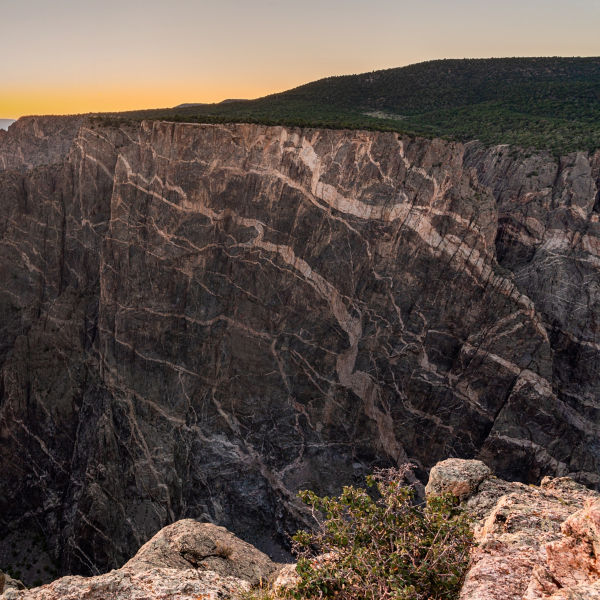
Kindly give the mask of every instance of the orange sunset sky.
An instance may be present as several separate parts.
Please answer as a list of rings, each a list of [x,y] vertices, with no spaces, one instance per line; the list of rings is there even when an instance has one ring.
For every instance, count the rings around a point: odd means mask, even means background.
[[[0,96],[0,118],[14,118],[28,114],[61,114],[173,106],[185,102],[211,102],[229,98],[254,98],[330,75],[362,72],[439,58],[503,56],[600,56],[600,0],[530,0],[491,2],[480,0],[429,1],[281,0],[160,1],[156,0],[0,0],[2,62]]]

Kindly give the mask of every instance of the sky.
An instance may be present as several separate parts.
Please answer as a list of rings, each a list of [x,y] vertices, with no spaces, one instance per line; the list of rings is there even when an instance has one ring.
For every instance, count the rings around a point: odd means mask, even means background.
[[[255,98],[331,75],[358,73],[440,58],[524,56],[600,56],[600,0],[348,0],[0,0],[0,118],[14,118],[28,114],[63,114],[165,107],[187,102],[214,102],[229,98]]]

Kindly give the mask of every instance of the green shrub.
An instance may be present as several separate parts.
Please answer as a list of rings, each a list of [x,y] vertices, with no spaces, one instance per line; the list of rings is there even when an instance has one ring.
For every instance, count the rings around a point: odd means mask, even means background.
[[[297,566],[298,583],[283,592],[284,597],[299,600],[326,598],[341,600],[374,599],[381,600],[448,600],[457,598],[469,563],[469,551],[472,545],[471,521],[454,497],[447,495],[428,498],[424,504],[415,501],[413,489],[404,485],[401,471],[387,470],[368,477],[367,482],[375,494],[349,485],[338,498],[320,497],[309,491],[300,492],[301,499],[311,507],[319,525],[314,532],[300,531],[294,537],[294,549],[299,558]]]

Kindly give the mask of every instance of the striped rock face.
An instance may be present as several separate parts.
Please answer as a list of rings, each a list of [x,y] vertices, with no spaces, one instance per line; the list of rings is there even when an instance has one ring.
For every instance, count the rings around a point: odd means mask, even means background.
[[[0,172],[0,444],[0,569],[25,560],[27,547],[41,532],[49,545],[34,554],[54,559],[58,572],[92,572],[119,565],[163,526],[185,516],[214,521],[272,553],[305,518],[294,496],[301,487],[328,494],[360,480],[373,466],[414,461],[421,473],[446,456],[480,457],[500,476],[534,482],[544,475],[572,475],[587,485],[599,486],[600,228],[600,155],[574,154],[558,160],[546,155],[526,155],[507,148],[403,138],[395,134],[238,125],[194,125],[152,122],[111,127],[80,121],[72,134],[66,124],[37,123],[60,148],[45,158],[29,128],[15,126],[0,139],[0,156],[11,154],[11,169]],[[5,150],[21,144],[22,157]]]

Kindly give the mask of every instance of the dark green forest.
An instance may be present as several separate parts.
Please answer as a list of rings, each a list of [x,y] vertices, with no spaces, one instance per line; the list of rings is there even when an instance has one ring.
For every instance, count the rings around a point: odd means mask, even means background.
[[[189,122],[238,122],[393,131],[406,134],[466,141],[477,139],[486,144],[508,143],[525,148],[546,149],[555,153],[583,150],[591,151],[600,148],[600,58],[556,58],[526,58],[439,60],[356,75],[329,77],[291,90],[257,99],[123,113],[113,117],[133,119],[158,119]]]

